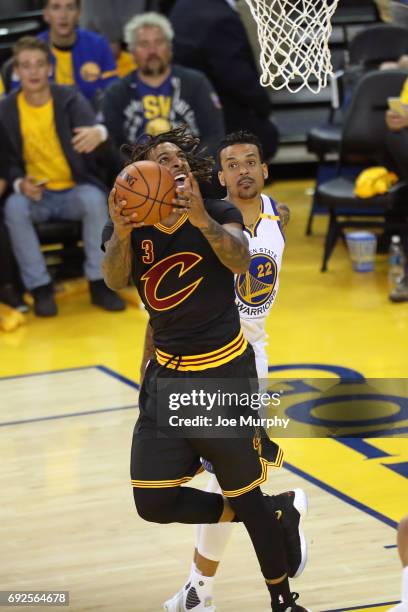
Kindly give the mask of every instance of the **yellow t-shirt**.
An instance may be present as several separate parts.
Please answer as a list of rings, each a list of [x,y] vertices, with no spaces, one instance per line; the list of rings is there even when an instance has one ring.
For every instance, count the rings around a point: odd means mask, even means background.
[[[0,97],[2,97],[3,96],[5,92],[3,80],[1,76],[0,77]]]
[[[400,99],[402,103],[408,105],[408,78],[407,78],[404,83],[404,85],[402,91],[400,95]]]
[[[34,177],[38,181],[46,181],[46,188],[57,191],[72,188],[75,184],[70,167],[64,154],[55,126],[53,101],[51,97],[45,105],[39,107],[31,106],[26,101],[23,92],[19,92],[17,99],[23,145],[23,153],[27,175]]]
[[[72,54],[70,50],[66,50],[68,51],[57,49],[54,45],[52,48],[52,53],[54,56],[56,61],[55,66],[55,82],[62,85],[74,85],[75,83],[73,64],[72,58]]]

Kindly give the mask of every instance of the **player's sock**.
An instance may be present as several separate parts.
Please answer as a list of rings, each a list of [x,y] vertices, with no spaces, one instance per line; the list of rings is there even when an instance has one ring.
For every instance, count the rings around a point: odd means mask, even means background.
[[[272,610],[278,610],[282,609],[284,610],[291,605],[292,601],[292,596],[290,590],[289,583],[286,573],[284,579],[266,580],[267,587],[269,591],[271,599]]]
[[[191,571],[186,598],[186,607],[194,611],[194,608],[199,606],[204,607],[211,605],[213,589],[214,577],[205,577],[196,569]]]
[[[402,574],[401,591],[401,601],[408,604],[408,566],[406,566],[403,570]]]

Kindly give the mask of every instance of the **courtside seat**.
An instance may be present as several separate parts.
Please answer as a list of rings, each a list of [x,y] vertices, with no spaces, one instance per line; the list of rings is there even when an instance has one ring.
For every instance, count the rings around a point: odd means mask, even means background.
[[[325,240],[322,271],[326,271],[328,260],[339,237],[344,237],[343,230],[347,227],[378,227],[400,233],[408,231],[406,200],[408,196],[408,185],[401,181],[394,185],[387,193],[364,199],[358,197],[354,194],[355,180],[346,170],[357,163],[367,166],[383,165],[387,156],[385,147],[387,128],[385,122],[385,112],[387,108],[387,98],[399,95],[406,78],[406,72],[399,70],[371,72],[362,78],[355,91],[347,112],[342,133],[338,171],[336,177],[318,185],[315,192],[315,201],[317,205],[327,208],[329,212],[329,223]]]
[[[70,221],[59,220],[55,221],[49,221],[35,224],[35,228],[40,239],[40,243],[44,245],[57,244],[62,244],[65,246],[69,246],[76,245],[81,239],[81,223],[78,221]]]
[[[310,130],[307,136],[307,147],[308,151],[315,154],[321,162],[324,160],[327,154],[332,153],[336,153],[340,150],[341,136],[341,125],[327,124],[325,125],[315,127]]]
[[[20,38],[24,36],[30,35],[34,36],[44,29],[46,25],[43,19],[42,10],[35,10],[31,11],[26,11],[8,16],[1,15],[0,20],[0,65],[10,57],[13,44]]]
[[[83,275],[82,268],[84,255],[82,244],[82,231],[81,222],[77,221],[54,220],[35,224],[35,228],[39,238],[45,258],[46,264],[53,278],[60,279],[73,278]]]

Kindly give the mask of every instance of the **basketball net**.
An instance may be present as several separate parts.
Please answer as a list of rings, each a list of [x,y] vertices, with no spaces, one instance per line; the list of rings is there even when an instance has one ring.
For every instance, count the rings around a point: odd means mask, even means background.
[[[312,93],[317,93],[327,85],[328,76],[333,72],[328,42],[332,31],[331,18],[335,11],[339,0],[245,0],[257,25],[257,31],[261,49],[260,62],[262,73],[260,79],[261,85],[278,90],[285,87],[294,93],[306,86]]]

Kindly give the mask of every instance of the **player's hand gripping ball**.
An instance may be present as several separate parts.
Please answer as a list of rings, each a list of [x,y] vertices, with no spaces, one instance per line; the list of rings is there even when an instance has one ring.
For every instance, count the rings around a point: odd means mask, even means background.
[[[172,213],[174,207],[173,200],[176,196],[176,186],[173,176],[167,168],[152,161],[145,160],[133,163],[125,167],[116,178],[115,184],[117,201],[127,201],[126,205],[121,210],[122,215],[127,216],[137,213],[136,222],[146,225],[153,225],[161,221]]]

